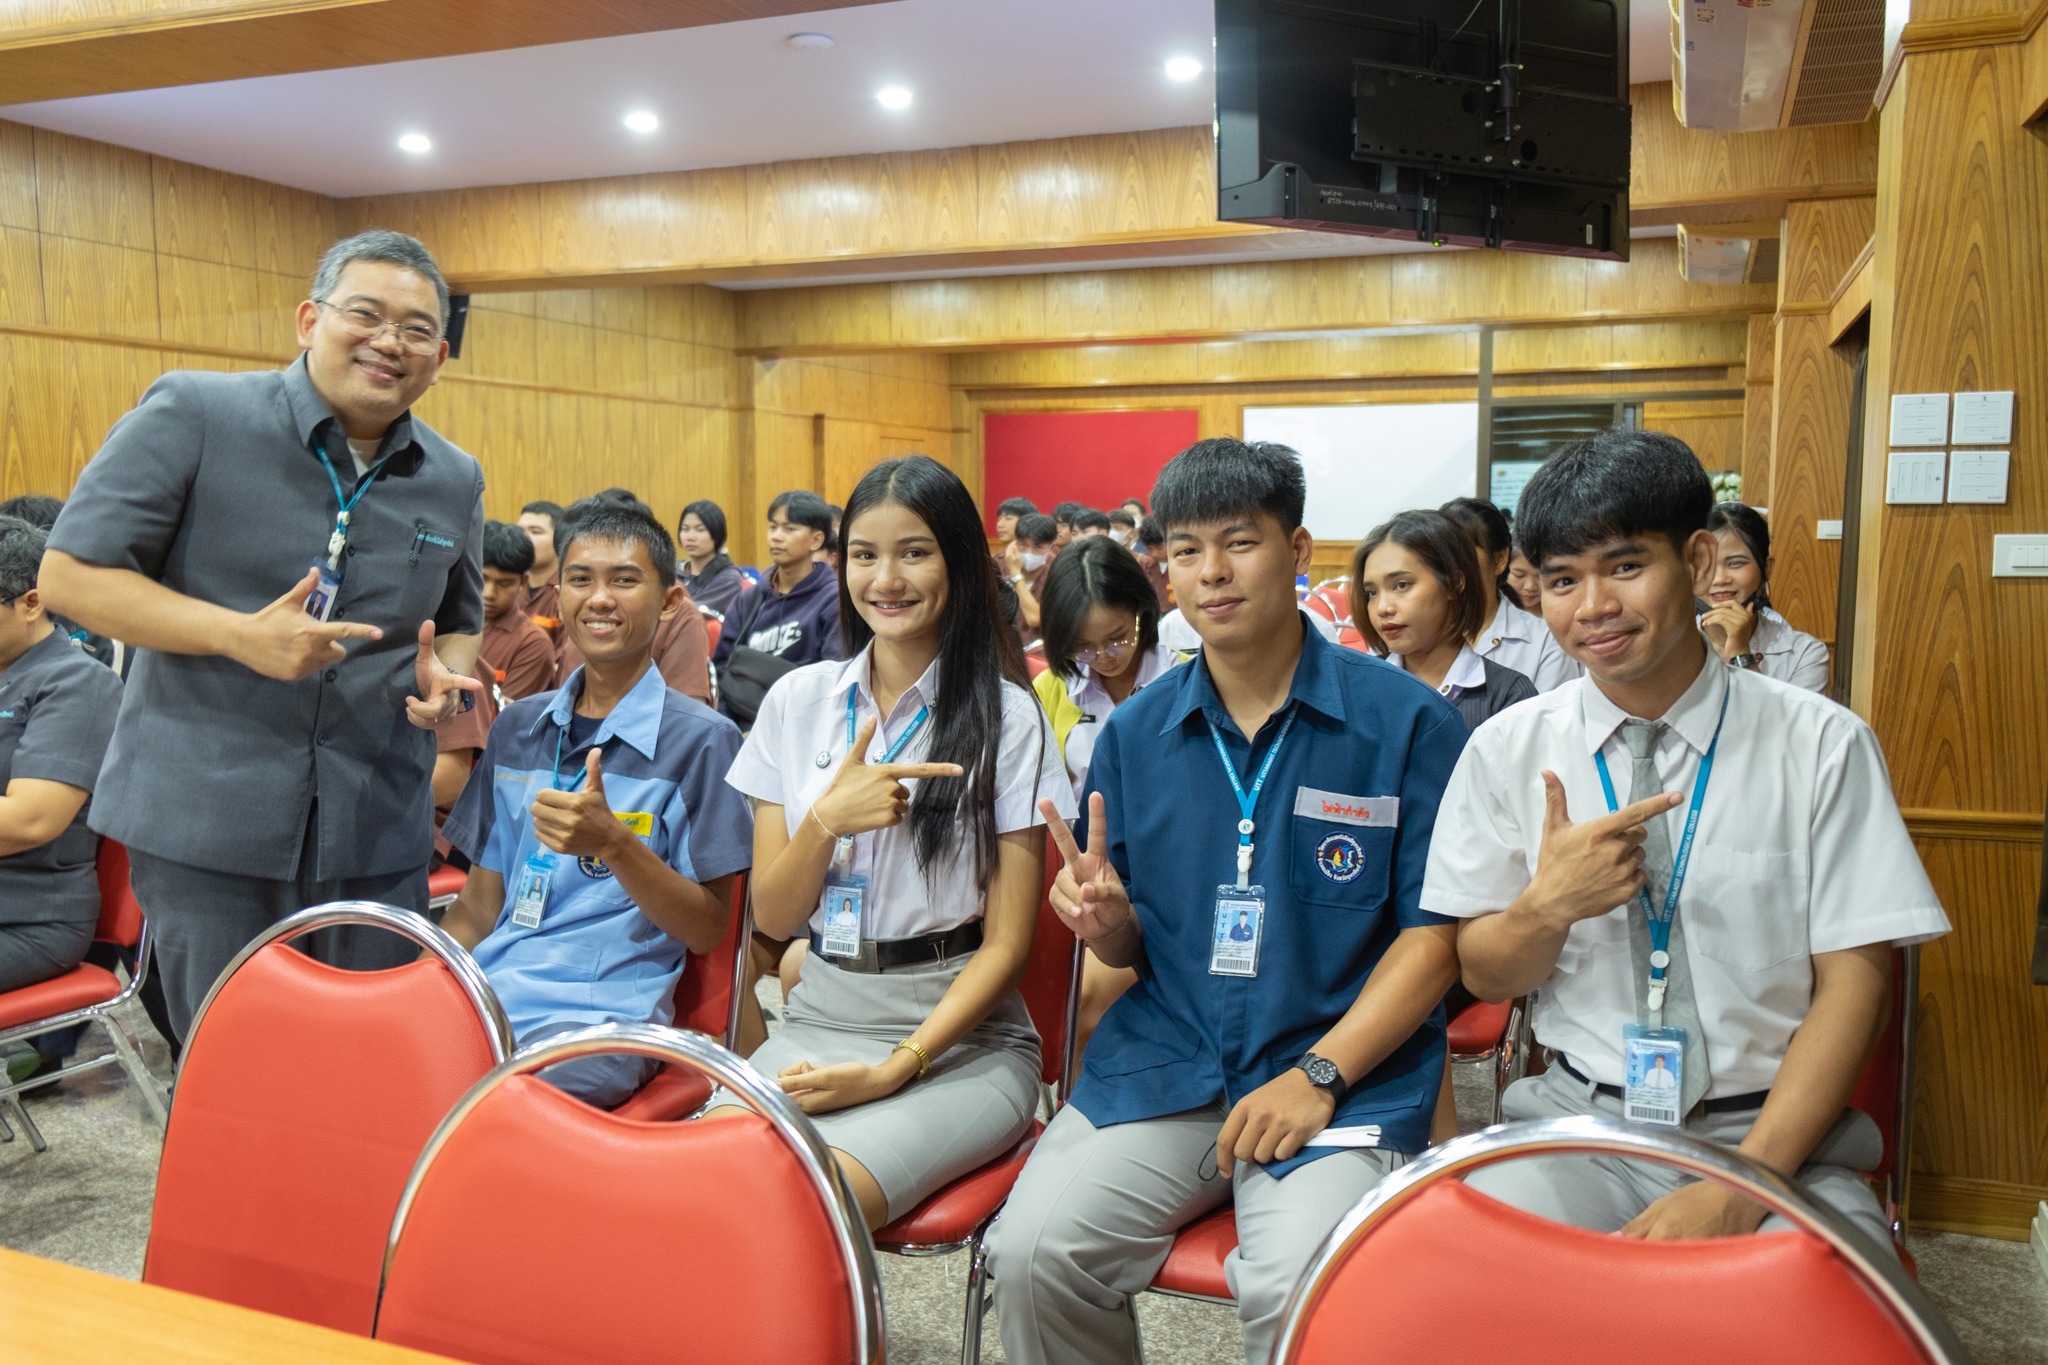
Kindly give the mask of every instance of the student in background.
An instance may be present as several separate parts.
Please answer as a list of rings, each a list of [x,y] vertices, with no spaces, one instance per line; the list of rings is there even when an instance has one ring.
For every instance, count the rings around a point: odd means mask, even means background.
[[[1064,501],[1056,505],[1052,514],[1057,533],[1054,541],[1055,553],[1065,548],[1071,541],[1073,537],[1072,519],[1077,513],[1088,510],[1084,504],[1072,501]]]
[[[1045,671],[1033,680],[1033,689],[1051,721],[1078,804],[1086,789],[1090,762],[1098,737],[1116,709],[1184,659],[1158,643],[1159,604],[1135,558],[1109,541],[1098,538],[1078,542],[1052,564],[1043,605]],[[1137,979],[1134,970],[1109,967],[1090,954],[1085,959],[1076,1052],[1082,1051],[1108,1006]]]
[[[926,457],[879,463],[854,488],[845,522],[846,573],[840,604],[853,659],[808,665],[773,685],[728,781],[756,801],[753,907],[764,933],[811,936],[783,1027],[750,1058],[809,1114],[835,1155],[871,1228],[901,1215],[934,1190],[1000,1155],[1028,1129],[1038,1098],[1039,1042],[1016,986],[1028,964],[1043,882],[1045,843],[1038,797],[1073,808],[1048,721],[1024,685],[1024,660],[997,616],[995,584],[978,511],[957,476]],[[853,896],[859,936],[844,937],[831,918]]]
[[[709,705],[713,701],[709,636],[703,617],[684,589],[681,610],[660,617],[649,643],[653,660],[666,686]],[[652,511],[627,489],[611,489],[571,505],[561,516],[559,538],[564,547],[577,522],[607,507],[622,508],[654,520]],[[578,644],[565,632],[557,655],[556,678],[566,681],[585,660]],[[603,621],[593,621],[593,629],[603,629]]]
[[[1470,642],[1495,605],[1493,585],[1474,575],[1466,532],[1440,511],[1407,511],[1373,530],[1352,555],[1350,591],[1352,621],[1375,651],[1451,700],[1472,730],[1512,704],[1538,695],[1528,678],[1474,652]]]
[[[61,617],[51,615],[50,619],[55,628],[66,635],[82,650],[99,662],[113,668],[125,678],[128,661],[127,651],[115,642],[89,631]],[[23,494],[0,502],[0,517],[16,517],[48,534],[63,508],[63,500],[49,495]]]
[[[1524,676],[1541,692],[1552,689],[1578,674],[1579,669],[1539,619],[1523,609],[1507,579],[1507,567],[1514,545],[1508,521],[1496,506],[1482,499],[1461,496],[1438,509],[1464,529],[1473,544],[1482,580],[1495,586],[1498,605],[1474,637],[1474,651]]]
[[[1875,735],[1854,713],[1810,693],[1725,665],[1706,648],[1694,614],[1717,565],[1708,476],[1685,444],[1660,432],[1617,430],[1561,448],[1530,481],[1520,504],[1521,543],[1543,575],[1545,618],[1587,675],[1498,717],[1475,733],[1443,798],[1421,900],[1430,911],[1456,917],[1464,982],[1480,997],[1498,1001],[1541,989],[1534,1035],[1557,1059],[1545,1074],[1515,1082],[1503,1100],[1508,1120],[1594,1114],[1676,1126],[1764,1162],[1857,1226],[1875,1247],[1891,1245],[1885,1217],[1863,1177],[1884,1150],[1875,1124],[1847,1106],[1889,1010],[1892,948],[1941,936],[1950,928],[1898,810]],[[1661,1239],[1744,1234],[1778,1223],[1738,1193],[1670,1171],[1597,1157],[1523,1160],[1474,1172],[1470,1185],[1539,1215],[1602,1232]],[[1658,1051],[1677,1063],[1679,1093],[1622,1090]]]
[[[728,523],[721,506],[709,500],[698,500],[685,506],[678,520],[678,577],[696,605],[723,618],[733,602],[747,586],[747,578],[726,554]]]
[[[830,528],[825,544],[813,554],[816,561],[827,565],[837,574],[840,568],[839,548],[843,515],[843,509],[840,505],[827,503],[830,516]]]
[[[1127,550],[1135,551],[1137,544],[1137,518],[1126,509],[1116,508],[1106,513],[1109,523],[1109,537]]]
[[[444,834],[446,820],[464,789],[487,742],[490,730],[501,711],[499,690],[494,686],[479,693],[474,707],[435,729],[436,759],[431,778],[434,804],[434,850],[429,863],[430,871],[451,863],[466,869],[469,865],[467,858],[452,845]],[[544,643],[546,634],[515,608],[509,614],[527,624]],[[547,654],[548,672],[552,678],[555,655],[551,649]],[[480,652],[478,670],[487,668]],[[485,589],[488,602],[490,588]]]
[[[1006,548],[1015,538],[1017,522],[1024,517],[1034,515],[1039,511],[1030,499],[1022,497],[1012,497],[999,504],[995,520],[995,527],[998,539]]]
[[[1541,619],[1541,589],[1540,578],[1517,544],[1512,548],[1507,571],[1508,584],[1517,601],[1525,611]]]
[[[1170,582],[1163,565],[1164,557],[1165,533],[1154,519],[1144,516],[1139,519],[1136,543],[1131,547],[1135,557],[1152,585],[1162,613],[1173,611],[1174,605]]]
[[[1060,820],[1052,826],[1066,858],[1050,897],[1062,919],[1107,965],[1138,968],[1138,982],[1107,1010],[1070,1099],[1044,1131],[988,1241],[1005,1354],[1013,1364],[1134,1361],[1138,1345],[1129,1299],[1150,1284],[1180,1227],[1234,1198],[1240,1245],[1229,1266],[1250,1365],[1268,1361],[1289,1294],[1324,1238],[1363,1193],[1423,1146],[1446,1055],[1440,1001],[1456,974],[1452,924],[1417,907],[1437,804],[1466,736],[1451,705],[1375,658],[1331,644],[1309,628],[1294,591],[1314,548],[1301,520],[1305,488],[1299,458],[1285,447],[1223,438],[1200,441],[1167,464],[1154,491],[1155,514],[1168,531],[1174,589],[1205,639],[1200,659],[1170,672],[1117,710],[1093,751],[1085,850]],[[1230,937],[1243,909],[1250,941]]]
[[[443,832],[474,864],[443,925],[474,957],[496,990],[522,1048],[566,1030],[606,1022],[668,1022],[674,988],[688,952],[709,953],[729,931],[732,878],[749,864],[751,821],[745,803],[721,780],[740,745],[732,722],[665,686],[651,662],[651,641],[664,618],[689,610],[668,533],[653,516],[621,502],[602,501],[563,518],[561,601],[567,635],[584,661],[557,690],[515,702],[501,717]],[[543,1078],[594,1105],[611,1108],[636,1091],[650,1068],[649,1059],[605,1054],[543,1071]]]
[[[486,675],[479,679],[491,684],[497,707],[552,688],[556,675],[556,652],[544,629],[520,609],[532,560],[532,540],[520,527],[489,520],[484,524],[482,586],[485,623],[478,650],[479,669]],[[437,795],[441,788],[437,769]]]
[[[1740,503],[1717,503],[1708,515],[1707,530],[1715,536],[1718,560],[1699,617],[1700,628],[1722,661],[1824,695],[1829,683],[1829,652],[1821,641],[1790,626],[1770,605],[1767,580],[1771,561],[1769,524],[1757,510]]]
[[[121,704],[122,680],[56,629],[43,605],[37,582],[46,539],[42,530],[17,517],[0,517],[0,991],[10,991],[59,977],[81,964],[92,941],[101,907],[95,866],[100,840],[87,826],[87,813]],[[53,1069],[75,1044],[75,1036],[44,1035],[24,1059],[34,1071]],[[33,1071],[24,1067],[14,1079],[25,1079]]]
[[[1119,504],[1120,509],[1131,512],[1137,522],[1142,523],[1148,515],[1147,505],[1143,499],[1136,497],[1129,497]]]
[[[838,658],[842,653],[838,604],[838,580],[831,567],[815,559],[831,535],[833,520],[830,505],[814,493],[799,490],[780,493],[769,505],[767,537],[772,572],[760,585],[749,585],[733,601],[713,659],[722,683],[735,649],[742,646],[773,656],[791,666]]]
[[[1028,645],[1039,638],[1042,620],[1041,599],[1054,557],[1058,552],[1056,548],[1058,529],[1052,518],[1041,514],[1028,514],[1018,520],[1015,537],[1005,551],[1004,568],[1006,579],[1015,590],[1018,600],[1018,616],[1023,626],[1023,642]]]
[[[1094,537],[1108,537],[1111,531],[1111,522],[1106,514],[1096,510],[1084,508],[1074,513],[1070,523],[1076,540]]]
[[[556,549],[556,529],[563,510],[559,504],[545,500],[534,500],[523,507],[516,523],[533,543],[534,565],[526,573],[524,594],[519,608],[548,633],[551,645],[558,644],[561,637],[558,603],[559,571]]]

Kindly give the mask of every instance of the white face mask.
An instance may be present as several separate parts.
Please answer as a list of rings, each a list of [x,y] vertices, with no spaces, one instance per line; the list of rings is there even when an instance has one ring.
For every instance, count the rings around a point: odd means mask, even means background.
[[[1023,568],[1028,572],[1034,572],[1046,563],[1048,556],[1044,553],[1029,551],[1020,551],[1020,558]]]
[[[1110,533],[1112,539],[1118,544],[1128,549],[1132,546],[1135,540],[1135,532],[1119,530],[1114,530]]]

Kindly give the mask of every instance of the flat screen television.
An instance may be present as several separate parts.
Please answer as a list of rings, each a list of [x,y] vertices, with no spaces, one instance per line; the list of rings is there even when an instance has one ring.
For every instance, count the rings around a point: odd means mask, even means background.
[[[1220,219],[1463,245],[1627,259],[1631,123],[1627,77],[1628,5],[1621,0],[1216,0],[1216,133]]]

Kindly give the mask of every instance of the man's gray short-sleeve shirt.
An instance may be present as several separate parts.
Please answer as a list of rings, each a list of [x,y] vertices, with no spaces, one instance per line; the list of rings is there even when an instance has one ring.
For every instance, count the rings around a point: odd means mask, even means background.
[[[99,841],[88,826],[88,812],[120,704],[123,684],[113,671],[79,649],[60,629],[32,646],[0,672],[0,790],[15,779],[49,780],[85,791],[89,799],[63,831],[47,843],[0,858],[0,924],[92,924],[99,918],[100,900],[95,866]]]
[[[353,509],[335,618],[377,625],[381,640],[351,640],[343,662],[292,683],[265,678],[230,658],[137,651],[92,816],[92,828],[148,854],[212,870],[276,879],[296,876],[302,843],[319,878],[367,877],[425,864],[431,850],[433,735],[408,723],[403,700],[414,691],[418,627],[431,619],[439,636],[481,631],[482,473],[477,461],[407,414],[391,425],[377,454],[389,463]],[[285,370],[253,373],[171,372],[157,380],[89,463],[50,536],[49,546],[90,564],[133,570],[189,596],[246,613],[259,610],[295,585],[325,552],[337,511],[334,491],[315,447],[324,444],[346,492],[354,490],[354,466],[341,425],[312,384],[303,357]],[[317,794],[314,839],[304,838]]]

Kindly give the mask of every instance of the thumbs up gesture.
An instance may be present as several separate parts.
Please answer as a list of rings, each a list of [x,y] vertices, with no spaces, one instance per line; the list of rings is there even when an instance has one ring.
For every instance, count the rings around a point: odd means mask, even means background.
[[[1537,868],[1526,896],[1556,928],[1565,929],[1576,921],[1602,916],[1633,898],[1645,885],[1643,842],[1647,822],[1665,814],[1684,799],[1680,793],[1662,793],[1634,803],[1621,810],[1584,823],[1572,821],[1563,784],[1553,771],[1542,772],[1546,803],[1545,821]]]
[[[613,813],[604,788],[600,751],[594,747],[587,752],[583,783],[574,791],[541,790],[531,808],[536,837],[554,854],[610,860],[625,843],[635,838],[630,828]]]
[[[1090,793],[1087,851],[1080,850],[1069,826],[1049,799],[1039,805],[1065,864],[1054,881],[1049,900],[1061,920],[1081,939],[1094,943],[1119,932],[1130,921],[1132,910],[1124,886],[1109,857],[1106,809],[1101,792]]]

